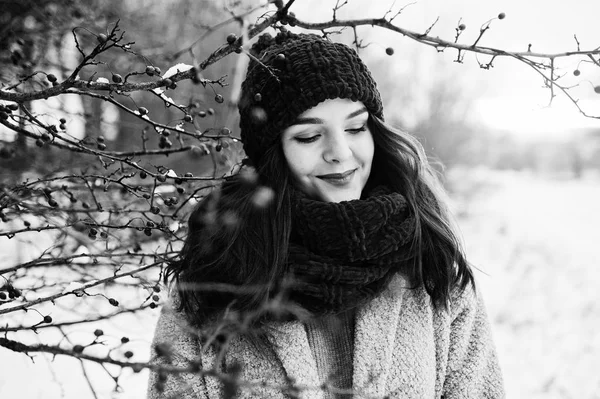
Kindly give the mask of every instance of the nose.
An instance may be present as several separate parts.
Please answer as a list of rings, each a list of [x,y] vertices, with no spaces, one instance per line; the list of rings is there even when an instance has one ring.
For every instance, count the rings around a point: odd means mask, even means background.
[[[352,157],[353,153],[350,142],[349,141],[346,132],[342,130],[340,131],[332,132],[328,136],[326,142],[326,146],[324,150],[323,157],[326,162],[335,163],[341,163],[347,160]]]

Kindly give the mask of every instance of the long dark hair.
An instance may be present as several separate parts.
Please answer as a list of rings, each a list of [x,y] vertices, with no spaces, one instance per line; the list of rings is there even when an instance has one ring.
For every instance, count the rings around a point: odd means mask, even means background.
[[[377,118],[369,118],[369,125],[375,144],[375,151],[372,172],[375,181],[369,183],[384,184],[405,196],[416,220],[416,232],[413,245],[416,256],[405,272],[410,281],[418,286],[423,285],[435,307],[448,307],[451,292],[455,287],[462,291],[470,284],[475,288],[474,276],[466,258],[458,232],[448,209],[445,191],[429,161],[422,146],[416,138],[398,129],[393,128]]]
[[[178,260],[166,266],[165,280],[174,282],[179,294],[179,310],[184,312],[192,324],[200,325],[213,317],[225,313],[238,315],[256,312],[278,295],[286,273],[286,261],[292,225],[290,190],[292,180],[280,143],[276,143],[264,154],[254,176],[245,168],[224,182],[220,188],[203,199],[191,214],[187,239]],[[389,126],[379,119],[371,116],[368,122],[375,144],[375,153],[370,177],[366,189],[383,184],[405,196],[416,219],[416,235],[413,245],[415,256],[404,272],[416,287],[423,286],[430,296],[434,307],[447,307],[453,288],[463,289],[469,284],[474,284],[473,274],[467,262],[446,206],[443,190],[418,141],[410,135]],[[273,200],[268,201],[268,192],[273,193]]]

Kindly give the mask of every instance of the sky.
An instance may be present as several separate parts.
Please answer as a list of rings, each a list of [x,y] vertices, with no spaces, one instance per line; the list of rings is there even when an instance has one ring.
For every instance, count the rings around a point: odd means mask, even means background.
[[[534,52],[555,53],[576,50],[575,34],[583,50],[600,47],[600,25],[597,20],[600,13],[600,1],[578,0],[565,1],[561,0],[462,0],[458,1],[438,0],[395,1],[391,0],[349,0],[338,13],[338,19],[380,17],[389,9],[396,10],[406,6],[404,10],[394,21],[397,26],[423,33],[439,17],[430,35],[453,41],[458,20],[467,26],[459,41],[466,44],[472,43],[479,34],[479,27],[502,12],[506,15],[505,19],[492,21],[491,27],[480,41],[480,45],[514,51],[525,51],[530,43]],[[550,93],[537,73],[528,66],[513,59],[497,59],[492,70],[481,70],[474,55],[467,55],[463,64],[454,63],[456,52],[448,50],[440,55],[433,49],[419,44],[394,32],[378,29],[373,38],[382,44],[378,50],[376,45],[366,51],[382,51],[389,45],[396,49],[394,64],[390,64],[390,74],[394,69],[405,70],[410,57],[403,58],[397,54],[415,54],[413,49],[417,48],[431,58],[442,57],[446,62],[447,71],[465,81],[476,97],[475,108],[476,117],[492,128],[510,130],[522,135],[563,135],[573,129],[584,128],[600,128],[600,119],[585,118],[566,97],[558,95],[548,109]],[[578,64],[579,58],[556,62],[565,75],[562,79],[565,85],[580,85],[571,91],[589,113],[600,116],[600,95],[594,93],[593,87],[600,84],[600,69],[588,63]],[[297,0],[292,9],[300,19],[317,22],[331,19],[331,10],[337,0]],[[572,72],[579,67],[582,75],[575,77]],[[479,56],[483,62],[487,58]]]

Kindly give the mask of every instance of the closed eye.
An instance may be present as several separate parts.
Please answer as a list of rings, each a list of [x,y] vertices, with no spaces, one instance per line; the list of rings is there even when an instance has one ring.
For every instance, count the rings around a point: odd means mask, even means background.
[[[352,129],[346,129],[346,132],[353,133],[353,134],[357,134],[361,132],[363,132],[367,130],[367,128],[366,124],[358,128]]]
[[[322,135],[318,134],[313,136],[307,137],[294,137],[294,140],[300,143],[306,144],[314,142]],[[346,129],[345,131],[351,134],[358,134],[367,130],[367,125],[365,124],[360,127],[351,129]]]
[[[317,140],[319,136],[320,135],[314,135],[316,136],[306,137],[296,137],[294,138],[297,142],[302,143],[311,143]]]

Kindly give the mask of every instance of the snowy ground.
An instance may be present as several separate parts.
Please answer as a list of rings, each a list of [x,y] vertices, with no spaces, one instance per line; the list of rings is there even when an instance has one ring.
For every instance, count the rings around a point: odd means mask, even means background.
[[[600,244],[600,176],[588,176],[579,180],[558,179],[511,172],[491,172],[482,170],[477,172],[451,171],[449,180],[454,188],[452,197],[471,262],[482,271],[478,275],[479,287],[485,296],[503,370],[509,398],[572,398],[591,399],[600,397],[600,309],[598,289],[600,282],[600,258],[597,249]],[[78,363],[58,357],[52,364],[38,357],[35,365],[25,356],[0,349],[0,398],[93,398]],[[136,338],[129,349],[134,349],[137,360],[144,360],[157,313],[152,311],[139,318],[120,319],[112,324],[85,325],[80,334],[87,334],[99,325],[104,329],[108,340],[117,340],[125,334]],[[140,399],[145,396],[145,373],[134,374],[125,371],[120,380],[125,392],[118,394],[110,393],[113,385],[98,367],[90,366],[87,371],[103,398],[127,398]],[[14,252],[13,242],[0,241],[0,267],[4,267],[6,253]],[[62,386],[56,383],[55,379],[62,381]]]
[[[483,170],[480,176],[469,176],[459,173],[452,175],[452,181],[481,186],[474,197],[463,196],[464,201],[457,202],[461,226],[471,261],[487,275],[479,273],[480,287],[486,298],[488,309],[493,325],[509,398],[600,398],[600,308],[598,287],[600,283],[600,257],[598,253],[600,242],[600,179],[595,175],[579,180],[549,179],[523,174],[507,173],[490,173]],[[464,187],[460,192],[464,194],[470,191]]]

